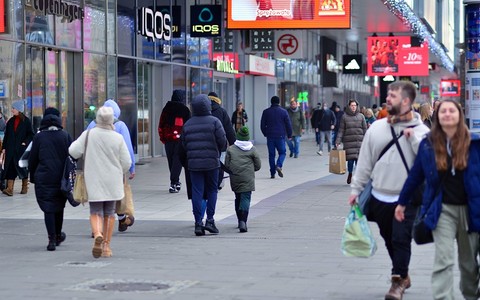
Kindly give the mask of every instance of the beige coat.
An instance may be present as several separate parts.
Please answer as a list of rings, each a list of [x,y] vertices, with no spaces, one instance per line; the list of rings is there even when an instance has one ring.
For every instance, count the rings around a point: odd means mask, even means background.
[[[84,174],[88,197],[89,201],[96,202],[117,200],[121,200],[124,196],[124,189],[123,182],[124,174],[128,171],[131,164],[131,159],[126,145],[122,136],[113,130],[96,127],[90,130],[88,138],[85,164],[84,165]],[[78,139],[72,143],[69,149],[69,153],[75,160],[84,156],[85,144],[86,136],[88,131],[84,131]]]

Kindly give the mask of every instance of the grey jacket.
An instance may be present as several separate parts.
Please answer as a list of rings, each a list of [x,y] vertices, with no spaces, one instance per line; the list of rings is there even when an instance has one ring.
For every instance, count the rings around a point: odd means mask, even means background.
[[[290,108],[287,110],[292,126],[292,136],[301,136],[303,128],[304,130],[305,128],[305,117],[303,112],[298,106],[295,111]]]
[[[255,191],[255,172],[261,169],[261,161],[255,147],[253,146],[248,150],[239,148],[237,140],[234,145],[230,146],[227,150],[225,161],[225,165],[230,171],[230,182],[232,191],[236,193]]]

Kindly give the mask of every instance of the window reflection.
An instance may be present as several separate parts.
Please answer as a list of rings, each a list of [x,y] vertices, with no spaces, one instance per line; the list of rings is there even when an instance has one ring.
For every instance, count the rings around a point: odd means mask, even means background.
[[[107,65],[106,60],[106,56],[88,53],[84,53],[84,92],[85,124],[85,128],[93,119],[94,121],[96,111],[103,103],[106,99],[106,71]]]

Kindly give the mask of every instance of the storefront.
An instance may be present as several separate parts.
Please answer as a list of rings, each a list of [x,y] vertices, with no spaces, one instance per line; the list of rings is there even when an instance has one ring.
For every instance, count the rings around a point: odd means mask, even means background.
[[[237,66],[235,73],[226,68],[217,69],[212,55],[216,54],[216,60],[231,49],[226,49],[219,32],[206,32],[206,26],[190,28],[191,20],[192,7],[197,4],[212,4],[212,1],[128,0],[28,0],[24,1],[2,0],[0,4],[3,11],[0,30],[0,107],[8,118],[11,114],[10,109],[13,101],[24,100],[26,105],[25,114],[32,119],[34,130],[38,129],[45,107],[56,107],[61,111],[64,128],[74,137],[78,137],[89,122],[94,119],[96,110],[108,99],[116,99],[122,111],[120,119],[126,123],[130,130],[135,151],[139,159],[163,154],[163,148],[158,138],[157,127],[162,108],[169,99],[174,89],[186,89],[189,100],[196,95],[215,91],[222,98],[223,106],[230,113],[242,96],[243,76],[238,70],[238,56],[227,59]],[[236,43],[240,32],[230,32],[232,48]],[[215,14],[215,19],[222,21],[221,14]],[[222,9],[218,6],[210,9]]]

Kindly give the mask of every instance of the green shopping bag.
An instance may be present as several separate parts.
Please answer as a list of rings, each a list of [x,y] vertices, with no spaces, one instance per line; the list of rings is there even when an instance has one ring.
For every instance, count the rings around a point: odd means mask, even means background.
[[[350,257],[370,257],[375,253],[377,248],[375,239],[374,239],[367,220],[365,216],[361,212],[360,207],[356,204],[351,207],[350,212],[346,219],[341,244],[341,248],[343,255]]]

